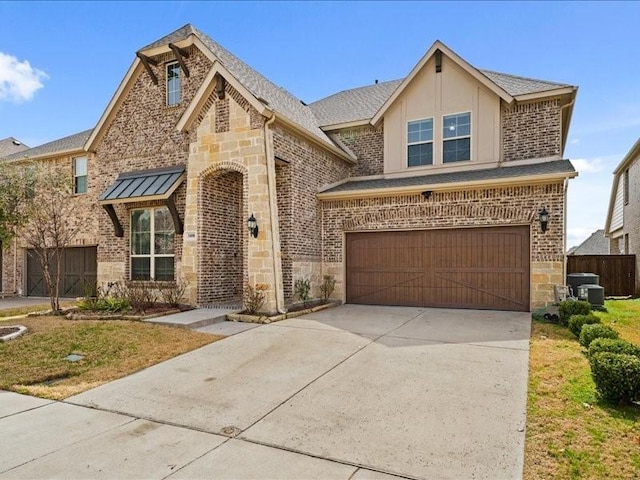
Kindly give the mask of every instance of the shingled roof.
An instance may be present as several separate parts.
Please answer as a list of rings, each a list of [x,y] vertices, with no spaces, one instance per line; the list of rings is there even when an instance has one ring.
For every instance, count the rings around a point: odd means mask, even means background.
[[[18,152],[28,149],[29,147],[25,145],[21,142],[13,137],[10,137],[0,140],[0,159],[12,154]]]
[[[405,79],[399,79],[343,91],[309,104],[321,127],[341,124],[371,119],[401,83]],[[506,74],[487,70],[478,70],[500,87],[506,91],[509,95],[516,96],[543,92],[560,88],[571,87],[571,85]]]
[[[503,179],[513,179],[519,177],[541,176],[553,174],[572,176],[577,172],[569,160],[558,160],[549,162],[512,166],[503,166],[496,168],[469,170],[447,173],[440,173],[398,178],[384,178],[348,181],[335,187],[324,190],[322,194],[329,193],[396,188],[420,186],[440,185],[450,183],[458,183],[484,181]]]
[[[190,35],[196,35],[202,42],[229,72],[258,99],[263,102],[271,109],[292,121],[325,142],[335,144],[319,127],[316,119],[311,109],[288,91],[272,82],[205,34],[190,24],[186,24],[181,28],[141,49],[140,52],[186,39]]]
[[[14,153],[3,158],[5,160],[14,161],[34,158],[52,155],[68,151],[78,150],[82,150],[85,143],[92,131],[92,129],[90,129],[50,142],[31,148]]]

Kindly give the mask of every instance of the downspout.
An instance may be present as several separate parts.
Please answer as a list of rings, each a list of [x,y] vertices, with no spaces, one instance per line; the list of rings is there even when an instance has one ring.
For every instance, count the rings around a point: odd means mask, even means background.
[[[276,299],[276,308],[279,313],[287,313],[283,305],[284,301],[283,291],[281,287],[283,282],[280,255],[280,248],[279,225],[277,211],[277,202],[275,170],[275,160],[271,132],[269,128],[276,120],[276,116],[274,112],[272,115],[265,123],[264,128],[265,152],[267,164],[268,192],[270,216],[272,235],[272,251],[275,293]]]
[[[563,282],[567,277],[567,257],[566,253],[567,251],[566,247],[567,231],[567,201],[568,185],[569,179],[565,177],[564,181],[563,192],[564,203],[563,208],[563,233],[564,231],[562,247],[563,255]]]
[[[14,262],[13,283],[13,293],[17,293],[17,237],[14,236]]]

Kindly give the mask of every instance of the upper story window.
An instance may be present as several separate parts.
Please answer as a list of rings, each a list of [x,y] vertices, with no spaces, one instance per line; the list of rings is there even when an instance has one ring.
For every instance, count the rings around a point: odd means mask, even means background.
[[[413,167],[433,164],[433,118],[408,122],[408,136],[407,140],[408,148],[408,166]]]
[[[87,157],[83,156],[84,157],[79,157],[73,158],[73,166],[74,188],[74,194],[82,194],[87,192]]]
[[[179,105],[181,98],[181,72],[179,63],[171,63],[166,66],[167,72],[166,78],[167,104],[169,106]]]
[[[443,116],[443,163],[448,163],[462,161],[467,161],[471,159],[470,151],[471,129],[471,112]]]
[[[148,280],[169,281],[174,280],[174,225],[169,211],[166,207],[133,210],[131,216],[131,280]]]
[[[627,168],[624,172],[624,183],[623,187],[624,203],[626,206],[629,202],[629,171]]]

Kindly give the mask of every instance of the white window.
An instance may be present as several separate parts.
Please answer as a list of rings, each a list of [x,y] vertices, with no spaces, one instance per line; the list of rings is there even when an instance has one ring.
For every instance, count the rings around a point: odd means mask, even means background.
[[[448,163],[462,161],[467,161],[471,159],[470,151],[471,127],[471,114],[468,112],[443,117],[443,163]]]
[[[167,75],[166,78],[167,104],[169,106],[178,105],[181,100],[181,76],[180,65],[177,63],[172,63],[167,65],[166,70]]]
[[[174,225],[168,208],[164,207],[133,210],[131,214],[131,280],[148,280],[169,281],[174,280]]]
[[[73,159],[73,166],[74,188],[74,194],[82,194],[87,192],[87,157],[77,157]]]
[[[433,118],[408,122],[407,135],[407,143],[408,147],[407,151],[408,167],[412,167],[433,164]]]

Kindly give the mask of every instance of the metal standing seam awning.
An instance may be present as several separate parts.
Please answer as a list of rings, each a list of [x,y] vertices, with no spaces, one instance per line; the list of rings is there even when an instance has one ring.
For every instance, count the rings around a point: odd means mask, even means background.
[[[176,166],[130,172],[120,174],[112,185],[99,197],[98,201],[108,213],[114,226],[116,237],[122,237],[124,232],[113,205],[119,203],[127,203],[156,200],[164,200],[171,214],[177,234],[183,234],[183,224],[178,213],[173,195],[175,191],[185,178],[185,165]]]

